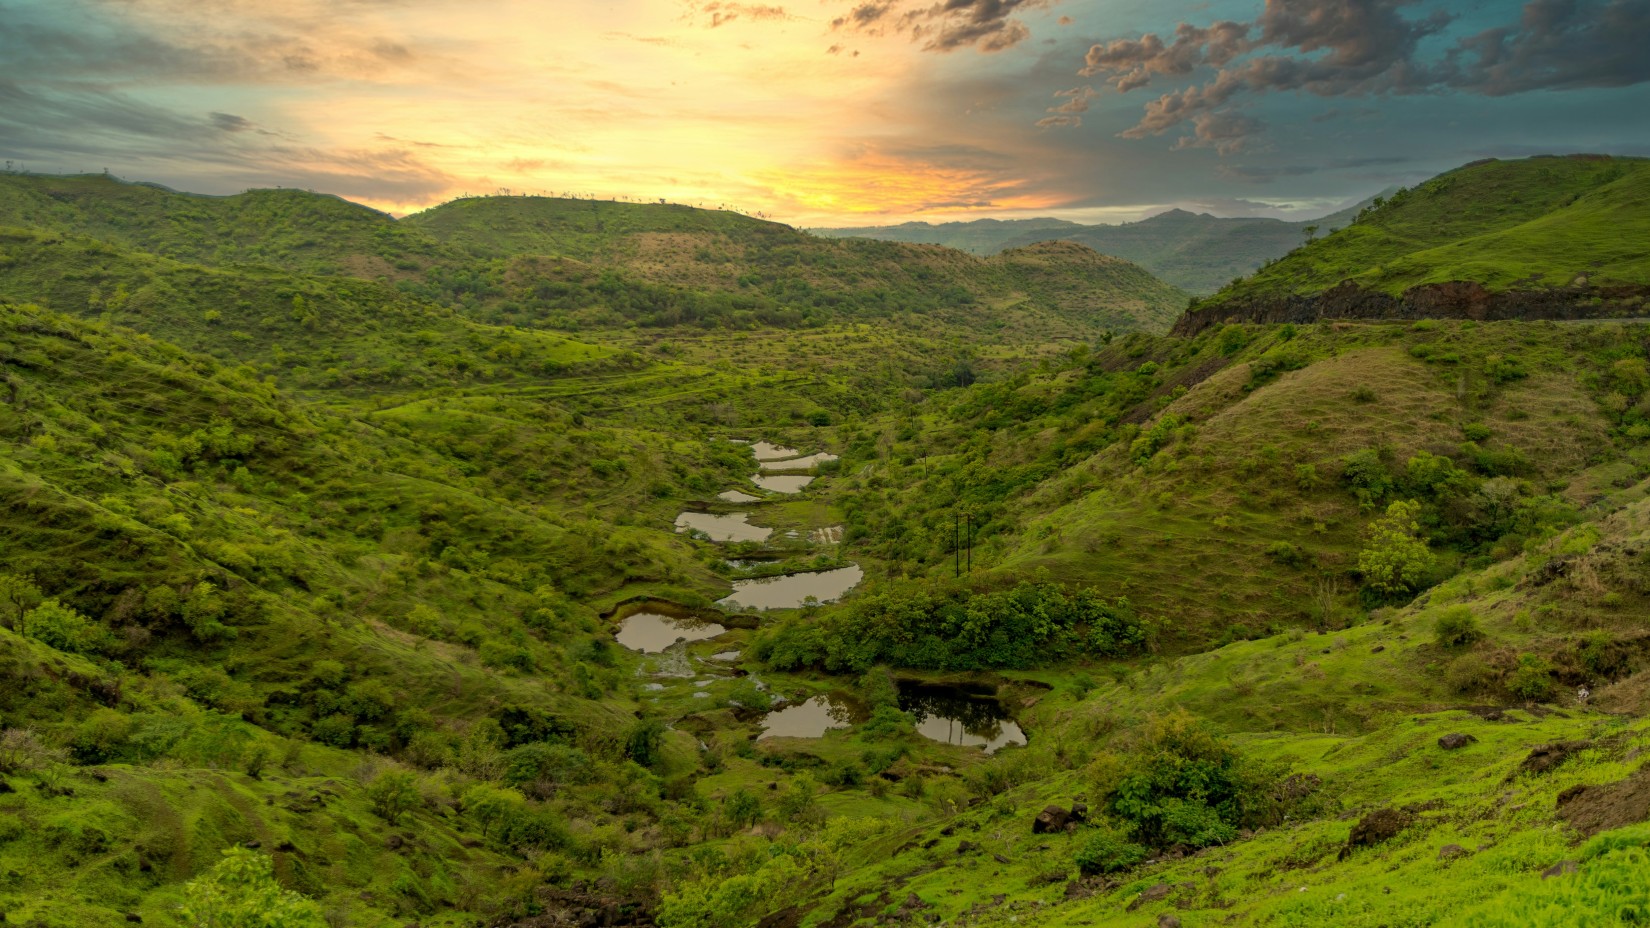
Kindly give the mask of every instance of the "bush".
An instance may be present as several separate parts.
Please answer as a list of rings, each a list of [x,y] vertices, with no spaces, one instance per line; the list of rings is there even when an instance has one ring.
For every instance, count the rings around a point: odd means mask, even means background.
[[[1551,676],[1552,665],[1540,656],[1532,654],[1522,654],[1518,659],[1518,663],[1508,680],[1507,689],[1515,698],[1535,702],[1544,701],[1551,697],[1554,684]]]
[[[1253,765],[1184,710],[1152,719],[1142,742],[1129,756],[1119,778],[1105,797],[1108,809],[1131,827],[1134,839],[1157,848],[1180,844],[1202,847],[1235,839],[1239,826],[1259,822],[1270,812],[1270,787],[1276,776],[1270,771]]]
[[[1076,854],[1075,861],[1080,871],[1085,875],[1108,874],[1131,869],[1144,861],[1149,855],[1148,849],[1141,845],[1133,843],[1109,828],[1095,829]]]
[[[1435,621],[1434,629],[1436,642],[1442,647],[1451,648],[1462,647],[1473,643],[1484,637],[1474,614],[1466,606],[1454,606],[1444,610]]]
[[[402,815],[416,808],[421,800],[416,784],[416,777],[409,771],[391,770],[380,774],[368,787],[367,794],[374,812],[390,824],[396,824]]]
[[[206,874],[187,884],[181,914],[183,921],[192,928],[329,928],[320,907],[302,894],[282,888],[275,878],[272,860],[269,856],[238,846],[223,852],[223,859]]]

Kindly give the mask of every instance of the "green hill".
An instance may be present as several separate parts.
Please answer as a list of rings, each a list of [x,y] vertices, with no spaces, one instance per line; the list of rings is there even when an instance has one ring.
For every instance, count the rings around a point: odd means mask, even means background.
[[[1395,194],[1360,214],[1350,226],[1297,250],[1202,302],[1208,317],[1278,308],[1291,299],[1318,300],[1330,305],[1328,315],[1344,314],[1367,293],[1372,305],[1442,303],[1505,306],[1508,313],[1567,305],[1579,311],[1601,299],[1612,304],[1604,314],[1633,315],[1650,280],[1650,257],[1641,244],[1650,232],[1650,162],[1643,159],[1572,156],[1477,162]]]
[[[835,928],[888,925],[1625,925],[1648,907],[1650,743],[1650,330],[1631,323],[1440,319],[1208,325],[1189,337],[1117,331],[1113,313],[1163,320],[1117,294],[1169,294],[1139,267],[1063,241],[978,258],[935,246],[827,241],[740,217],[665,207],[516,198],[464,201],[414,221],[348,214],[424,244],[404,277],[325,271],[363,246],[353,226],[300,248],[292,228],[224,247],[250,261],[185,248],[200,220],[134,220],[190,202],[92,177],[76,202],[20,197],[0,232],[0,907],[6,924],[222,926],[235,905],[259,928],[424,927]],[[715,602],[776,583],[814,590],[768,612]],[[683,514],[763,530],[761,539],[718,542],[675,525]],[[853,566],[862,580],[838,602],[823,586]],[[644,650],[617,636],[652,623],[661,638]]]
[[[63,177],[0,174],[0,225],[88,237],[189,264],[220,268],[260,265],[293,273],[378,280],[426,300],[457,304],[482,321],[569,328],[620,326],[741,328],[756,324],[795,327],[931,314],[931,327],[961,326],[979,335],[1001,330],[1007,322],[1031,327],[1038,338],[1083,337],[1105,329],[1162,331],[1186,295],[1142,273],[1091,275],[1095,262],[1075,252],[1070,266],[1044,260],[1030,280],[1011,262],[984,261],[947,249],[821,239],[782,225],[732,213],[673,205],[536,197],[463,198],[400,220],[334,197],[293,190],[258,190],[224,198],[192,195],[96,175]]]

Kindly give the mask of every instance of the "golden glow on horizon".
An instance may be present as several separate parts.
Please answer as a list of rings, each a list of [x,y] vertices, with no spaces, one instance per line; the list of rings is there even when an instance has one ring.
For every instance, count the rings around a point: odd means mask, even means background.
[[[828,19],[852,7],[844,0],[792,6],[818,16],[762,19],[738,18],[715,28],[685,0],[562,0],[552,6],[521,0],[493,4],[484,17],[460,0],[415,0],[405,3],[224,0],[208,13],[192,0],[130,0],[127,14],[147,29],[190,30],[203,41],[243,49],[248,59],[238,80],[212,82],[212,109],[239,114],[284,141],[284,164],[332,192],[401,214],[467,193],[522,192],[659,199],[761,212],[795,224],[906,218],[971,210],[1050,209],[1061,205],[1056,196],[1026,193],[1021,173],[992,165],[947,163],[922,154],[907,101],[915,73],[937,59],[900,36],[844,38],[831,32]],[[302,38],[247,44],[246,35]],[[155,87],[160,97],[201,88]]]

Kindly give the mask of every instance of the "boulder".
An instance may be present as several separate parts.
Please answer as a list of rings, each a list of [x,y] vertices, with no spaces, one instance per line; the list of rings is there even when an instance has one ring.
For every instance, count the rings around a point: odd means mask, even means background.
[[[1049,805],[1037,815],[1033,825],[1033,834],[1040,834],[1056,832],[1064,830],[1071,817],[1067,810],[1057,805]]]
[[[1158,918],[1158,928],[1181,928],[1182,924],[1181,920],[1176,916],[1165,913]]]
[[[1559,742],[1536,746],[1519,766],[1518,771],[1522,773],[1543,774],[1559,766],[1574,754],[1591,746],[1591,742],[1579,740],[1575,741]]]
[[[1575,873],[1579,868],[1577,861],[1562,861],[1543,871],[1541,875],[1543,879]]]
[[[1144,905],[1165,899],[1172,890],[1171,884],[1159,883],[1139,893],[1133,901],[1126,907],[1126,911],[1133,911]]]
[[[1445,750],[1456,750],[1477,742],[1476,737],[1470,734],[1460,733],[1450,733],[1438,738],[1438,745]]]
[[[1356,849],[1381,844],[1395,836],[1414,821],[1413,815],[1397,809],[1386,808],[1377,810],[1366,815],[1353,827],[1346,844],[1341,850],[1338,859],[1344,860]]]
[[[1438,856],[1439,860],[1448,860],[1467,855],[1469,852],[1461,845],[1452,843],[1444,846],[1439,849]]]

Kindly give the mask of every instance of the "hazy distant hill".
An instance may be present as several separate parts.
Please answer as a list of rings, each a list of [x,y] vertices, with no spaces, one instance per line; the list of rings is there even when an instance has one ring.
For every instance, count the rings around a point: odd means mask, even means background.
[[[1233,279],[1257,270],[1266,260],[1279,257],[1301,243],[1307,226],[1317,225],[1324,231],[1346,225],[1364,203],[1320,219],[1296,222],[1265,218],[1223,218],[1176,209],[1137,222],[1114,225],[1083,225],[1055,219],[991,220],[944,224],[910,223],[887,227],[816,229],[819,234],[942,244],[984,254],[1055,238],[1079,242],[1100,252],[1135,262],[1176,287],[1198,294],[1212,293]]]

